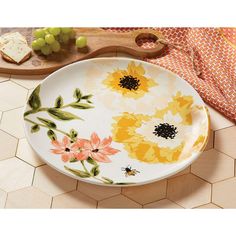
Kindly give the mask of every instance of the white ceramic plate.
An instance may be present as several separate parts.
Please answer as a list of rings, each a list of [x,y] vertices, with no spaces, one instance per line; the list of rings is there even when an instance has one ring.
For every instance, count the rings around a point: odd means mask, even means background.
[[[65,67],[48,76],[34,91],[31,95],[26,106],[24,116],[26,134],[29,142],[33,148],[45,162],[57,170],[71,177],[94,184],[117,186],[124,185],[138,185],[148,183],[165,178],[178,172],[190,165],[199,155],[205,147],[209,134],[209,122],[207,110],[202,100],[198,94],[188,83],[171,72],[157,66],[141,61],[122,58],[100,58],[75,63]]]

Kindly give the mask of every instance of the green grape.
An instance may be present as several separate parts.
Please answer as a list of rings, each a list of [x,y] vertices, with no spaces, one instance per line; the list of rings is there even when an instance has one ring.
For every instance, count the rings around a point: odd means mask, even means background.
[[[73,29],[69,34],[69,38],[72,39],[74,39],[76,35],[75,31]]]
[[[53,52],[59,52],[61,48],[60,45],[61,44],[57,41],[55,41],[50,45]]]
[[[36,41],[38,45],[40,48],[44,46],[45,44],[45,40],[42,38],[38,38]]]
[[[55,28],[49,28],[49,30],[48,30],[52,35],[56,36],[60,34],[61,30],[62,29],[58,28],[54,27]]]
[[[55,42],[55,39],[53,35],[51,34],[47,34],[45,37],[45,39],[46,43],[51,44]]]
[[[87,46],[87,38],[85,36],[81,36],[76,39],[76,44],[77,48],[83,48]]]
[[[36,29],[33,34],[34,34],[34,35],[36,39],[40,38],[44,38],[45,37],[45,33],[43,29]]]
[[[69,39],[69,35],[67,34],[61,34],[60,36],[60,40],[64,43],[66,43],[64,44],[68,43]]]
[[[49,29],[50,28],[46,27],[42,29],[44,32],[44,36],[48,34],[49,34]]]
[[[35,41],[32,41],[31,45],[33,50],[40,50],[40,46],[38,44],[37,40],[33,40]]]
[[[52,53],[52,50],[50,46],[48,45],[46,45],[42,47],[41,50],[42,54],[44,55],[48,55]]]
[[[66,34],[70,33],[73,29],[68,27],[66,28],[61,28],[61,32],[64,34]]]

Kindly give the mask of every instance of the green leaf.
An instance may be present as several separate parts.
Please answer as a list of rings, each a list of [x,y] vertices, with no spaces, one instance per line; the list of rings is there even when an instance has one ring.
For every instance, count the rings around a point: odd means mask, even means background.
[[[78,132],[76,130],[72,129],[70,131],[70,137],[72,140],[76,138],[78,136]]]
[[[72,162],[77,162],[78,160],[77,159],[73,157],[73,158],[70,159],[69,162],[74,163]]]
[[[94,160],[90,157],[89,156],[86,160],[88,163],[93,165],[97,166],[97,164],[95,160]]]
[[[70,168],[66,166],[64,166],[64,168],[73,174],[82,178],[87,178],[91,176],[89,173],[79,170]]]
[[[57,137],[54,131],[50,129],[50,130],[47,131],[47,134],[48,136],[52,141],[57,140]]]
[[[34,133],[39,131],[40,130],[40,126],[36,124],[32,126],[31,129],[31,133]]]
[[[84,103],[80,103],[74,102],[75,103],[71,103],[70,106],[77,109],[87,109],[94,108],[94,107],[88,104]]]
[[[98,165],[97,165],[93,167],[90,172],[92,176],[96,176],[99,175],[100,172],[99,167]]]
[[[61,108],[63,105],[63,99],[60,95],[55,101],[55,106],[54,104],[55,108]]]
[[[46,119],[38,117],[37,118],[40,122],[44,124],[48,127],[50,128],[54,128],[55,130],[56,126],[56,125],[53,121]]]
[[[80,100],[82,96],[82,94],[79,88],[76,88],[74,92],[73,96],[77,101],[81,101]]]
[[[102,179],[106,181],[106,183],[111,184],[115,183],[110,179],[106,177],[102,177]]]
[[[81,118],[69,112],[63,111],[59,110],[61,109],[53,108],[49,108],[47,111],[49,115],[58,120],[65,120],[63,121],[77,119],[83,120]]]
[[[81,100],[82,99],[83,99],[87,100],[91,98],[92,98],[93,95],[89,94],[89,95],[82,96]]]
[[[34,110],[36,110],[40,108],[41,107],[41,103],[39,95],[40,91],[40,85],[38,85],[34,90],[30,96],[28,102],[29,106]]]

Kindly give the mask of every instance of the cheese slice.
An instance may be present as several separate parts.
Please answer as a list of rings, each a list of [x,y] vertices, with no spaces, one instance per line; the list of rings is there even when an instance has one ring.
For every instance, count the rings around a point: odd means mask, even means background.
[[[5,55],[9,57],[13,60],[18,63],[28,54],[31,52],[31,48],[24,42],[20,39],[11,39],[10,41],[5,44],[0,48],[1,52],[5,54]]]
[[[1,36],[0,39],[0,48],[9,42],[9,41],[14,40],[20,40],[26,44],[27,44],[27,42],[24,36],[22,35],[18,32],[14,32],[12,33],[7,33]]]

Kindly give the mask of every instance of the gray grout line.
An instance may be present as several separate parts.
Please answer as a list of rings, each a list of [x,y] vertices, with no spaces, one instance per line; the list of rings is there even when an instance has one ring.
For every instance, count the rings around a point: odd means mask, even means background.
[[[33,175],[32,179],[31,186],[33,186],[34,180],[36,169],[35,167],[34,169]]]
[[[0,128],[0,132],[1,131],[10,136],[16,139],[23,139],[24,137],[23,138],[19,138],[14,136],[6,131]]]
[[[17,158],[17,152],[19,145],[20,139],[17,139],[17,144],[15,150],[15,155]]]
[[[126,195],[121,192],[119,195],[121,195],[136,203],[137,203],[137,204],[142,206],[143,204],[138,202],[135,200]]]
[[[143,204],[141,205],[144,206],[157,202],[158,202],[162,200],[167,199],[167,197],[166,197],[156,200]],[[169,200],[169,199],[168,198],[168,200]]]
[[[236,160],[234,160],[234,176],[236,176]]]
[[[18,86],[19,86],[24,89],[29,90],[31,89],[27,88],[20,84],[11,79],[10,80],[10,81]]]
[[[230,128],[234,127],[235,125],[236,127],[236,124],[232,124],[232,125],[219,129],[215,130],[212,131],[216,132]]]
[[[10,78],[3,81],[0,81],[0,83],[2,83],[10,81]]]
[[[7,194],[4,206],[4,209],[6,209],[7,202],[8,198],[8,192],[5,193]]]
[[[215,146],[215,131],[213,131],[213,149]]]
[[[24,105],[10,109],[2,111],[3,113],[15,110],[20,108],[24,108]]]
[[[218,150],[218,149],[214,147],[215,150],[233,159],[234,160],[236,160],[236,158],[233,157],[228,154],[227,154],[224,152],[220,150]]]
[[[23,159],[19,158],[21,157],[15,156],[15,158],[16,158],[30,166],[36,169],[37,168]]]
[[[52,209],[53,203],[54,198],[51,196],[51,200],[50,209]]]

